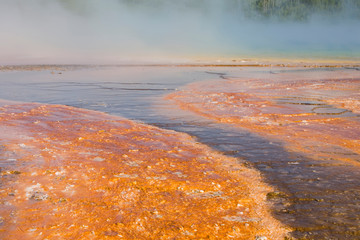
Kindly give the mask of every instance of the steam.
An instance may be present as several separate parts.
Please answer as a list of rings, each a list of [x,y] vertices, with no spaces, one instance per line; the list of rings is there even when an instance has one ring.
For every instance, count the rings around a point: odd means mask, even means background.
[[[191,1],[187,0],[175,1],[107,0],[103,1],[93,0],[0,0],[0,27],[2,31],[0,43],[0,64],[78,63],[111,64],[115,63],[148,61],[155,62],[218,57],[239,58],[267,56],[321,57],[327,55],[331,56],[352,57],[360,56],[360,40],[359,19],[348,17],[339,17],[331,19],[325,19],[315,15],[310,20],[303,22],[284,22],[273,20],[266,21],[248,18],[243,10],[244,5],[236,1],[205,0]]]

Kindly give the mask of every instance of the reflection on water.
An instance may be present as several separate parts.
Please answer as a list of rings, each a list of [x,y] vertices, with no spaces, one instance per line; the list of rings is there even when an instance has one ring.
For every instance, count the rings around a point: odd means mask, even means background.
[[[347,109],[337,108],[324,102],[319,99],[314,99],[295,97],[289,97],[287,98],[280,98],[276,99],[278,104],[285,104],[303,105],[302,109],[306,110],[309,112],[319,115],[341,115],[341,117],[346,117],[357,116],[357,114],[355,114],[348,110]]]
[[[240,73],[254,78],[260,75],[268,78],[273,74],[265,69],[252,68],[248,69],[202,67],[204,68],[169,68],[141,67],[123,68],[113,68],[91,69],[72,71],[65,71],[60,74],[53,74],[49,71],[31,72],[1,72],[1,79],[0,97],[4,99],[23,101],[29,101],[61,104],[101,111],[148,123],[164,128],[185,132],[197,137],[199,141],[225,153],[242,159],[262,172],[266,181],[278,187],[280,192],[271,194],[267,197],[276,204],[275,215],[286,223],[295,228],[294,236],[315,239],[355,239],[360,237],[360,200],[360,177],[357,167],[344,162],[336,162],[331,159],[314,160],[299,153],[286,151],[281,141],[270,141],[250,132],[228,125],[221,124],[178,109],[169,102],[163,100],[163,96],[186,84],[197,81],[212,79],[219,81],[225,80],[227,76],[235,76]],[[285,105],[298,105],[310,112],[320,117],[324,114],[330,114],[338,117],[357,114],[335,107],[316,98],[306,98],[302,96],[298,98],[280,98],[276,101]],[[356,153],[346,152],[342,149],[331,148],[335,155],[353,154],[353,158],[358,157]],[[281,68],[278,72],[285,70]]]

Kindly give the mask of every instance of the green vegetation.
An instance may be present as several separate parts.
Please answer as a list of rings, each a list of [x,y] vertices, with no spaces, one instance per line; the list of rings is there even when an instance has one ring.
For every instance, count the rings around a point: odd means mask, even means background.
[[[227,0],[220,3],[216,1],[192,0],[181,0],[177,1],[157,0],[147,1],[149,0],[117,0],[132,7],[138,7],[155,8],[168,7],[179,10],[205,12],[216,9],[228,12],[230,14],[235,14],[249,18],[256,19],[275,19],[280,20],[303,21],[314,15],[330,18],[339,17],[360,18],[360,0]]]
[[[200,14],[211,12],[221,11],[234,16],[245,17],[252,19],[264,19],[262,20],[273,19],[283,21],[305,21],[314,15],[327,18],[343,17],[360,19],[360,0],[226,0],[222,1],[214,0],[180,0],[176,1],[160,0],[116,0],[120,3],[132,9],[140,9],[155,13],[159,11],[167,11],[170,9],[180,12],[196,12]],[[82,14],[86,13],[90,11],[88,1],[84,0],[56,0],[65,8],[74,12]]]
[[[346,14],[351,16],[349,17],[360,17],[360,0],[249,0],[244,2],[244,9],[248,16],[252,17],[267,18],[272,18],[292,20],[307,20],[310,16],[315,14],[327,17],[332,17]]]

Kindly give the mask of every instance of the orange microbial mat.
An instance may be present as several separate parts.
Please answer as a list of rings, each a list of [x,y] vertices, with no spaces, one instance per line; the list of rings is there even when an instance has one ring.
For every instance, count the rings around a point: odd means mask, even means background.
[[[249,169],[237,160],[220,154],[197,142],[188,135],[158,128],[102,113],[65,106],[9,102],[2,101],[0,108],[0,178],[0,239],[256,239],[283,239],[286,229],[269,214],[269,208],[265,203],[266,194],[273,189],[263,184],[257,171]],[[245,85],[253,89],[248,94],[221,93],[207,97],[200,94],[196,99],[215,102],[225,98],[224,107],[227,113],[232,107],[254,102],[255,107],[238,107],[238,111],[250,111],[247,118],[231,118],[262,131],[268,129],[284,134],[295,128],[314,128],[313,133],[320,129],[330,136],[326,126],[319,128],[325,120],[332,126],[349,126],[349,133],[356,134],[357,129],[351,125],[351,120],[333,119],[327,120],[313,114],[285,115],[265,112],[260,119],[261,105],[273,104],[277,112],[277,105],[255,92],[265,86],[258,81],[244,81]],[[332,136],[332,143],[355,151],[358,142],[352,141],[351,135],[347,135],[346,147],[338,143],[339,136]],[[186,102],[190,98],[183,92],[176,99]],[[216,104],[209,102],[210,106],[219,114]],[[294,126],[286,130],[279,124]],[[304,138],[309,134],[305,132],[298,137]],[[198,110],[209,112],[206,106]],[[269,124],[262,123],[266,116]],[[237,86],[237,81],[228,83]],[[308,125],[301,124],[305,119]],[[313,136],[312,141],[319,139]]]
[[[334,71],[321,71],[300,69],[294,68],[293,71],[283,72],[281,68],[255,74],[257,75],[250,78],[238,71],[236,76],[225,77],[221,80],[199,82],[190,84],[180,91],[171,94],[166,97],[173,100],[183,108],[190,110],[223,123],[230,123],[257,133],[267,138],[283,142],[288,150],[303,153],[315,159],[340,160],[356,165],[360,165],[360,82],[360,73],[359,69],[348,70],[334,69]]]

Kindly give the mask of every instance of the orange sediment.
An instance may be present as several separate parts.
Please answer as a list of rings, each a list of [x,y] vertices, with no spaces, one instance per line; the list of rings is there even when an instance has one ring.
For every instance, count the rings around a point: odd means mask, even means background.
[[[166,96],[178,103],[182,108],[190,110],[221,122],[234,124],[239,127],[248,129],[268,138],[280,140],[285,143],[285,147],[292,151],[304,153],[316,159],[335,159],[344,161],[360,166],[360,123],[359,119],[360,107],[360,72],[356,71],[333,70],[328,72],[313,72],[269,74],[252,79],[245,77],[232,78],[227,80],[211,81],[190,84],[182,90]]]
[[[198,143],[188,135],[161,129],[105,114],[58,105],[18,104],[6,102],[0,108],[0,162],[1,166],[0,203],[0,239],[7,239],[254,239],[258,236],[264,236],[270,239],[283,239],[286,232],[285,228],[271,216],[265,201],[266,193],[272,189],[265,185],[256,171],[246,168],[236,159],[224,156]]]

